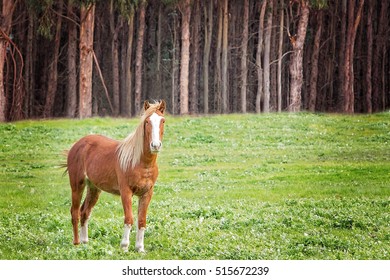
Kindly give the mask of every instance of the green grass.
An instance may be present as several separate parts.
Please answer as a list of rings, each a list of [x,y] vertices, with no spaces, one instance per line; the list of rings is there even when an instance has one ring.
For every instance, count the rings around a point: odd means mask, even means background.
[[[63,176],[64,169],[58,168],[65,160],[61,153],[85,134],[98,133],[121,140],[137,126],[138,119],[110,119],[26,121],[0,125],[0,259],[390,259],[390,114],[345,116],[341,115],[317,115],[302,113],[297,114],[233,115],[202,117],[167,117],[164,147],[159,157],[160,174],[148,215],[148,228],[145,235],[145,256],[132,250],[124,254],[119,247],[123,225],[123,212],[119,197],[104,193],[94,209],[90,223],[89,245],[73,246],[70,218],[70,189],[67,176]],[[131,248],[134,248],[134,231],[131,236]]]

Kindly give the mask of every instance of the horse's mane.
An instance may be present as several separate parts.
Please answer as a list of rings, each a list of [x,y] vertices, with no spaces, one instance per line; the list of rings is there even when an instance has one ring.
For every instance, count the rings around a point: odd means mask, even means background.
[[[142,113],[139,124],[135,131],[130,134],[118,145],[117,152],[118,155],[120,168],[124,171],[128,170],[130,166],[133,168],[140,162],[140,159],[143,152],[144,128],[144,124],[145,120],[155,112],[158,108],[160,104],[158,101],[157,103],[151,104],[149,108]]]

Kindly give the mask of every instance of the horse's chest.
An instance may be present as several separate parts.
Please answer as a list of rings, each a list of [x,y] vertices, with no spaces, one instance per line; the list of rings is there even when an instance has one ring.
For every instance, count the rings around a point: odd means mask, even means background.
[[[146,192],[150,190],[154,185],[155,182],[157,178],[157,173],[155,168],[140,168],[140,169],[134,171],[134,176],[130,181],[130,185],[134,188],[133,192],[137,194],[141,194]]]

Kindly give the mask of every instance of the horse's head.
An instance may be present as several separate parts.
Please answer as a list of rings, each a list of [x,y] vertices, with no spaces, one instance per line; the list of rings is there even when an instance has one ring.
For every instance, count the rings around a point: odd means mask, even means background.
[[[162,101],[158,103],[157,107],[151,115],[145,119],[145,139],[149,145],[151,153],[156,154],[161,150],[162,146],[162,140],[164,132],[164,126],[165,122],[164,113],[166,107],[166,103],[163,99]],[[148,101],[145,101],[144,105],[145,113],[151,106]]]

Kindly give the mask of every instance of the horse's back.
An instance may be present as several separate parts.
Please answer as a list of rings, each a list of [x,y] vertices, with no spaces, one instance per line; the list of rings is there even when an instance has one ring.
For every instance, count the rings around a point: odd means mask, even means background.
[[[101,135],[89,135],[82,138],[73,145],[68,154],[67,163],[68,170],[71,181],[72,181],[72,176],[76,181],[83,180],[87,177],[94,185],[98,186],[102,184],[116,184],[116,178],[115,169],[117,165],[117,161],[116,150],[119,142],[117,141]]]
[[[100,152],[104,154],[115,152],[119,142],[117,141],[101,135],[89,135],[82,138],[76,142],[68,152],[68,165],[72,160],[77,159],[79,160],[88,158],[94,153]]]

